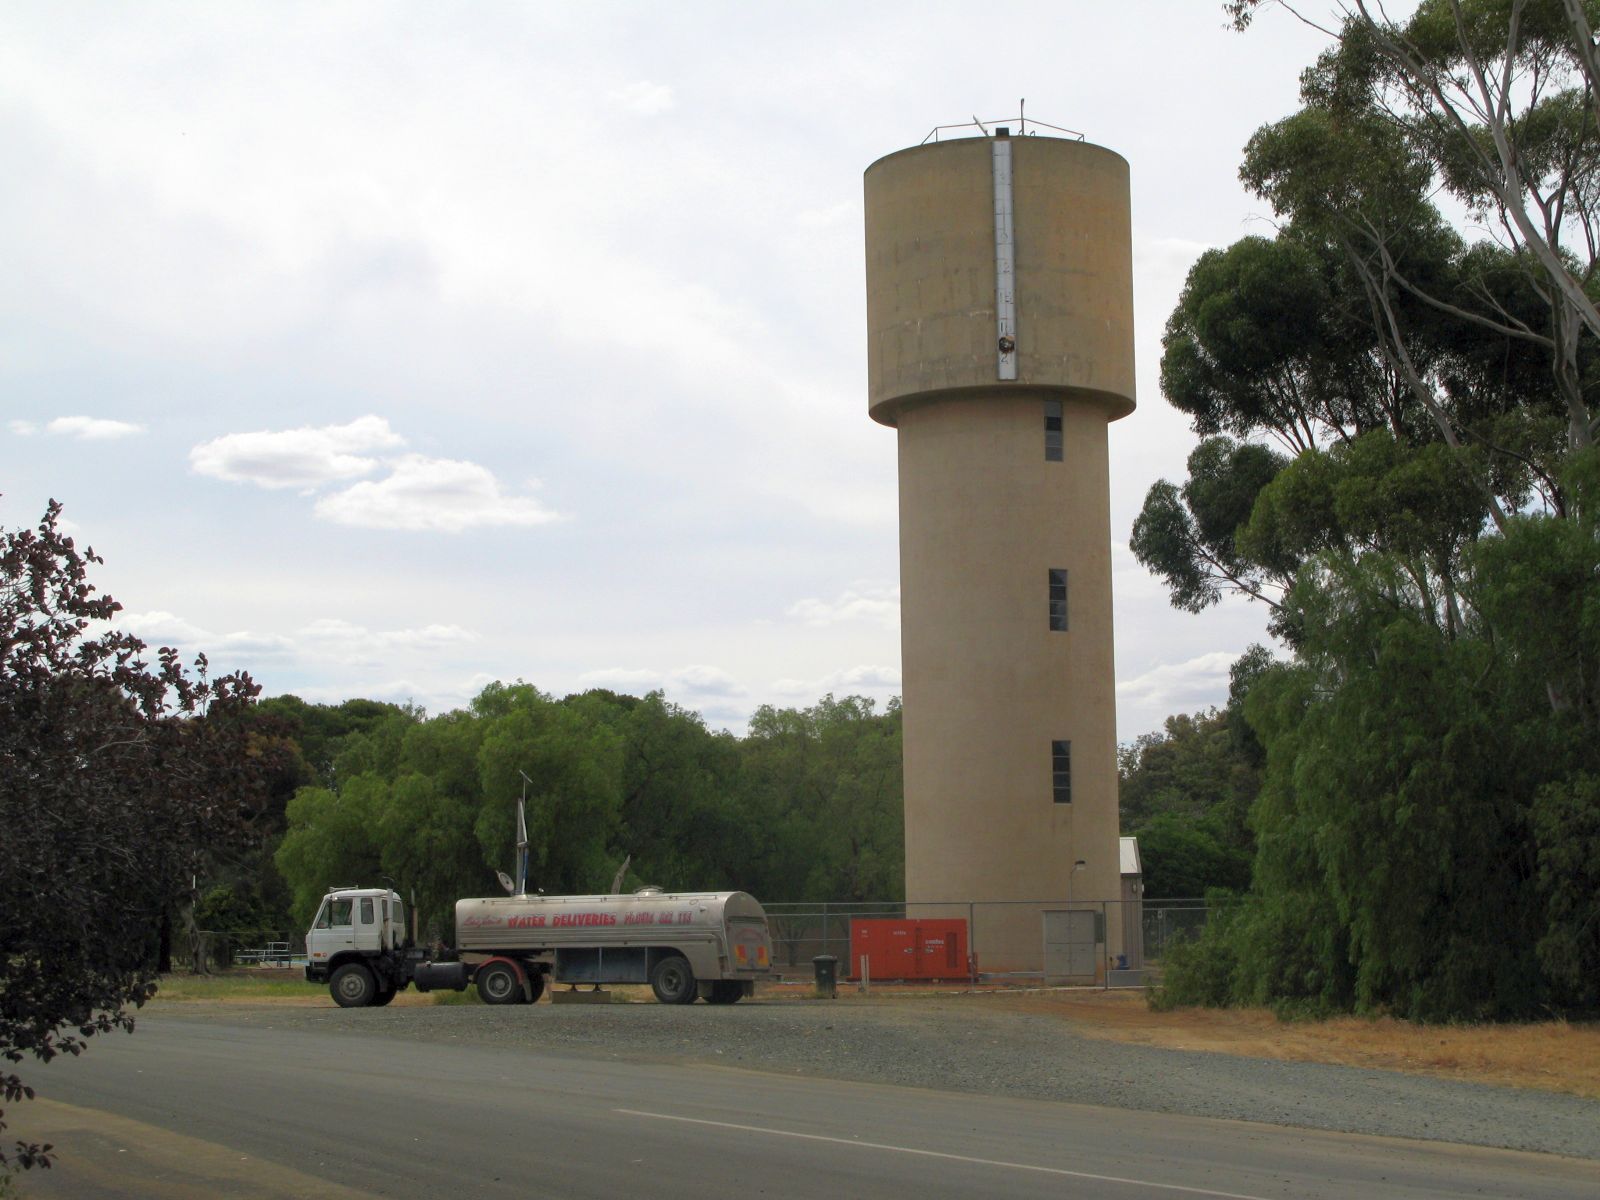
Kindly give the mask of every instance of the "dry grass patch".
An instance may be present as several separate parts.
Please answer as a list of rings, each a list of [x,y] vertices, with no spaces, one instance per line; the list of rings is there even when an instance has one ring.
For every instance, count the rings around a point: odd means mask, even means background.
[[[1558,1091],[1600,1100],[1600,1023],[1555,1021],[1514,1025],[1419,1025],[1387,1018],[1370,1019],[1347,1017],[1321,1021],[1281,1021],[1268,1011],[1188,1009],[1164,1013],[1150,1011],[1141,992],[1047,992],[989,999],[1018,1011],[1045,1013],[1072,1023],[1074,1033],[1160,1047],[1413,1072],[1447,1078]]]

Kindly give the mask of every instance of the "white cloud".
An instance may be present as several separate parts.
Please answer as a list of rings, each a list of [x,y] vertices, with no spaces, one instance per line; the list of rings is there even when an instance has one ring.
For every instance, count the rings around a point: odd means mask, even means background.
[[[339,524],[367,528],[419,531],[459,532],[471,528],[513,525],[539,525],[560,519],[560,515],[530,497],[506,495],[489,469],[467,461],[409,455],[393,462],[391,474],[383,480],[363,482],[319,500],[315,507],[317,517]]]
[[[409,679],[400,678],[361,684],[359,691],[360,698],[399,705],[416,705],[425,712],[438,712],[461,706],[461,699],[453,695],[435,695],[427,687]],[[337,686],[301,685],[289,690],[308,703],[337,705],[352,698],[352,691]]]
[[[805,680],[787,678],[774,681],[771,691],[780,695],[814,699],[829,693],[838,695],[879,692],[897,692],[901,685],[901,672],[898,668],[873,665],[859,665],[834,672],[819,679]]]
[[[891,628],[897,627],[899,621],[900,597],[898,585],[859,581],[833,599],[804,598],[790,605],[785,614],[817,628],[852,621],[865,621]]]
[[[1133,256],[1136,276],[1157,279],[1167,282],[1175,280],[1180,286],[1189,269],[1200,256],[1213,247],[1208,243],[1177,237],[1151,236],[1136,232],[1133,241]]]
[[[393,459],[371,453],[404,445],[404,439],[381,417],[368,415],[342,425],[230,434],[200,444],[189,452],[194,472],[231,482],[249,482],[265,488],[300,488],[308,491],[389,468],[385,478],[360,482],[317,500],[314,511],[319,518],[337,524],[364,528],[456,532],[476,527],[543,524],[561,517],[529,496],[506,495],[489,469],[469,461],[409,454]]]
[[[747,692],[730,674],[715,667],[700,665],[692,665],[673,672],[669,683],[700,696],[718,696],[727,697],[743,695]]]
[[[588,672],[579,676],[578,683],[589,688],[602,688],[638,695],[659,690],[676,699],[729,698],[747,695],[747,689],[725,670],[707,665],[692,665],[665,672],[646,669],[612,668]]]
[[[141,613],[120,612],[112,623],[116,628],[131,633],[153,647],[172,646],[186,654],[205,653],[209,660],[218,661],[226,657],[230,662],[282,659],[293,654],[294,642],[281,636],[240,631],[219,634],[204,629],[168,611],[154,610]]]
[[[320,653],[327,651],[360,654],[399,649],[420,649],[441,648],[476,641],[476,635],[460,626],[432,624],[417,628],[393,630],[372,630],[341,619],[325,618],[313,622],[299,633],[303,639],[318,644]]]
[[[796,217],[796,222],[802,229],[818,229],[834,227],[855,222],[861,211],[861,205],[854,202],[844,202],[830,206],[801,210]]]
[[[617,106],[625,110],[639,115],[654,116],[671,109],[676,104],[671,86],[653,83],[647,80],[639,80],[611,92],[608,97]]]
[[[83,440],[112,440],[143,433],[144,425],[109,419],[93,418],[85,416],[71,416],[53,419],[45,426],[47,433],[73,437]]]
[[[369,414],[343,425],[228,434],[196,446],[190,452],[191,468],[199,474],[227,481],[253,483],[264,488],[311,488],[368,474],[380,464],[377,459],[368,456],[368,452],[401,446],[405,440],[392,431],[385,419]]]
[[[41,428],[37,423],[26,420],[15,420],[8,422],[11,432],[19,436],[32,436],[41,432],[54,435],[72,437],[82,440],[114,440],[143,433],[146,428],[139,424],[111,419],[95,418],[80,415],[52,419]]]
[[[379,663],[407,653],[449,650],[478,640],[475,634],[459,626],[438,624],[389,630],[375,630],[337,618],[318,619],[287,636],[240,631],[225,633],[213,632],[169,611],[156,610],[140,613],[120,613],[113,624],[154,646],[175,646],[187,654],[203,652],[215,662],[224,658],[247,667],[264,660],[346,665]]]
[[[586,688],[599,688],[635,694],[664,689],[666,677],[663,673],[651,670],[610,668],[582,673],[577,681]]]
[[[1137,704],[1146,709],[1171,714],[1194,711],[1225,703],[1229,683],[1229,670],[1242,650],[1209,652],[1178,663],[1163,663],[1134,678],[1119,683],[1116,688],[1119,703],[1127,702]]]
[[[145,613],[122,612],[114,619],[113,625],[149,642],[190,645],[207,639],[212,635],[170,612],[162,611],[154,611]]]

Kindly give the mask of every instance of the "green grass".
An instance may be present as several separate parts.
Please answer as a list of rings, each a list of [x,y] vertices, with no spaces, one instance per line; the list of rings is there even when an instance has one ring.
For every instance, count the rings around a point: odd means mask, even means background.
[[[160,977],[155,1002],[172,1002],[269,999],[276,998],[302,998],[323,990],[323,986],[308,983],[299,971],[234,970],[210,975],[171,974]]]
[[[474,987],[470,987],[460,993],[452,990],[440,990],[430,993],[433,1005],[477,1005],[482,1003]]]

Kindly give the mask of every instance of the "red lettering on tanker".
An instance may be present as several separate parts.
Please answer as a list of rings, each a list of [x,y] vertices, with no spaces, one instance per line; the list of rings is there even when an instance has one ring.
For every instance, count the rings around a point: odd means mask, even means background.
[[[574,913],[557,915],[550,923],[556,927],[594,926],[612,926],[617,924],[616,915],[608,913]]]
[[[544,927],[546,923],[544,916],[513,916],[508,919],[507,928],[533,928]]]
[[[468,916],[463,923],[466,928],[498,927],[505,923],[503,918],[499,916],[475,916]]]

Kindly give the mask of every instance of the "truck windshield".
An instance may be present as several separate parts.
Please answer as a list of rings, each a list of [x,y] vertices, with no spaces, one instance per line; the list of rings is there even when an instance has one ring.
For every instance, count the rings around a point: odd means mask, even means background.
[[[330,928],[336,926],[348,926],[352,924],[352,901],[348,899],[330,899],[325,901],[315,923],[315,928]]]

